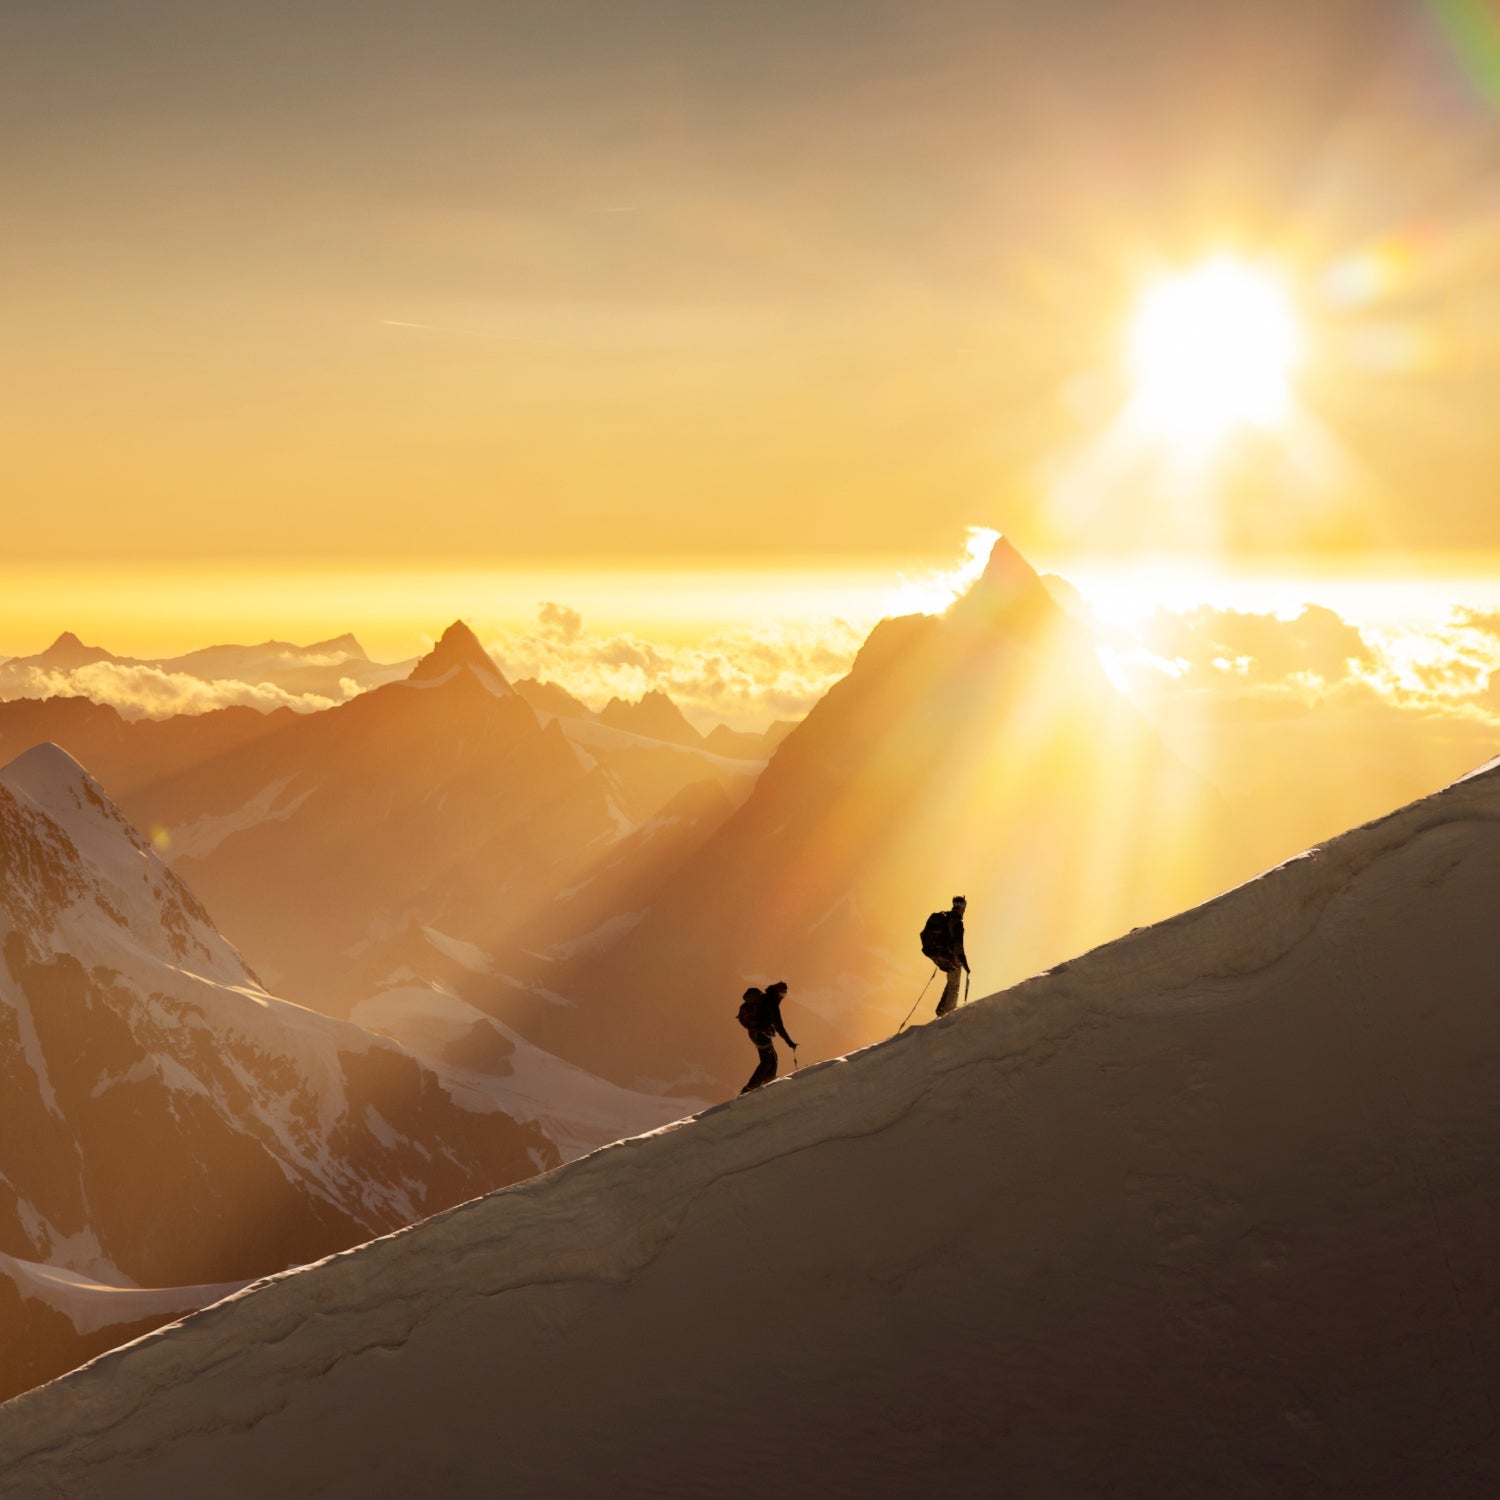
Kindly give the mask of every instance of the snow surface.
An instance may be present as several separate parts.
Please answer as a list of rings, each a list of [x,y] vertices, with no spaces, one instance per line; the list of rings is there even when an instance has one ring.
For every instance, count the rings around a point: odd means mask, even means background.
[[[588,932],[569,940],[555,944],[547,950],[547,956],[555,960],[562,960],[603,949],[615,938],[637,926],[646,914],[646,909],[620,913],[606,919]]]
[[[1500,769],[1491,769],[1192,910],[894,1039],[265,1284],[0,1408],[0,1494],[33,1496],[290,1495],[798,1496],[1475,1497],[1500,1493],[1500,1127],[1494,1100],[1500,1057],[1493,912],[1500,885]]]
[[[390,1036],[432,1070],[457,1104],[484,1111],[501,1110],[520,1121],[536,1121],[567,1162],[619,1139],[655,1129],[704,1107],[704,1101],[629,1090],[579,1068],[530,1043],[521,1034],[439,986],[424,985],[393,987],[358,1005],[350,1018],[370,1031]],[[475,1027],[490,1029],[506,1051],[498,1070],[455,1064],[450,1049],[473,1035]]]
[[[8,1276],[25,1297],[37,1299],[67,1316],[81,1336],[113,1325],[134,1323],[150,1318],[166,1319],[202,1308],[244,1289],[250,1282],[242,1281],[211,1285],[154,1289],[128,1288],[109,1285],[55,1265],[39,1264],[0,1254],[0,1275]]]
[[[74,952],[106,942],[133,948],[145,959],[191,966],[196,973],[233,985],[256,983],[240,955],[215,929],[208,915],[118,810],[86,770],[57,745],[46,743],[33,747],[0,770],[0,784],[23,804],[55,824],[66,840],[58,861],[88,872],[70,909],[63,912],[50,935],[54,952]],[[113,922],[101,925],[101,911],[114,913]]]
[[[287,821],[312,794],[313,788],[308,788],[277,806],[278,802],[295,778],[289,775],[272,781],[233,813],[216,815],[205,814],[184,825],[167,830],[168,846],[174,858],[202,859],[217,849],[228,837],[272,821]]]
[[[544,726],[556,720],[566,738],[578,749],[613,751],[630,748],[664,749],[702,761],[707,766],[721,771],[754,774],[765,764],[765,759],[743,759],[724,756],[703,747],[659,739],[597,721],[557,715],[537,709],[538,722]]]
[[[421,926],[422,933],[435,949],[470,972],[482,976],[494,975],[493,961],[474,943],[448,935],[429,925]]]

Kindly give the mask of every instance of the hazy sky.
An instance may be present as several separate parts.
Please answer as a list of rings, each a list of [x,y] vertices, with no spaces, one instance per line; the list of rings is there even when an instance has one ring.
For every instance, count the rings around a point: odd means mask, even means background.
[[[238,0],[0,0],[0,294],[6,560],[268,556],[454,557],[951,555],[967,522],[995,524],[1040,555],[1216,546],[1235,554],[1497,547],[1500,176],[1495,27],[1478,1],[1211,4],[1204,0],[858,3],[829,0],[471,0]],[[1212,484],[1174,492],[1174,477],[1108,443],[1128,313],[1152,273],[1223,247],[1285,269],[1310,332],[1297,433],[1243,444]]]

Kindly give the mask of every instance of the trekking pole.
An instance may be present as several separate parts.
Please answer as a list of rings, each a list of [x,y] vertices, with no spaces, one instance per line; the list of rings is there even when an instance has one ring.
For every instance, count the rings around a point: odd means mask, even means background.
[[[933,969],[917,998],[914,1002],[906,1017],[898,1028],[896,1035],[900,1035],[921,1001],[938,970],[935,963]]]

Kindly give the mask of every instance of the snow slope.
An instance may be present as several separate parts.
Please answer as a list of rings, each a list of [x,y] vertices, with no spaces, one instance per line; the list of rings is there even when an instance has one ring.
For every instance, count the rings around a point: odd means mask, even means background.
[[[1493,909],[1500,886],[1500,761],[1481,773],[1195,908],[902,1036],[246,1292],[0,1409],[0,1494],[34,1496],[488,1494],[666,1496],[1492,1496],[1500,1485],[1500,1114],[1494,1105],[1500,1053]]]

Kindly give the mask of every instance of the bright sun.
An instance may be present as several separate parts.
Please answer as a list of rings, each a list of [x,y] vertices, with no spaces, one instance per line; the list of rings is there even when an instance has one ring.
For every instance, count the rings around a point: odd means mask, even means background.
[[[1272,427],[1286,417],[1291,407],[1290,375],[1300,357],[1302,341],[1289,298],[1274,277],[1235,260],[1220,258],[1159,282],[1145,297],[1135,321],[1130,350],[1135,387],[1134,412],[1149,430],[1186,447],[1206,446],[1242,426]]]

